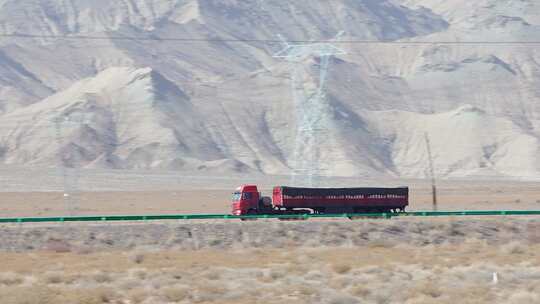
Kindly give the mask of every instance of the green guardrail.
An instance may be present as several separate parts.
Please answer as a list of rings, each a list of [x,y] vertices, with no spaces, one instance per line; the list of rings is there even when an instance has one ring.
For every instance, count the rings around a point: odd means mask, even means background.
[[[433,216],[437,217],[444,216],[504,216],[527,215],[540,215],[540,210],[521,211],[513,210],[505,211],[424,211],[393,213],[353,213],[331,214],[299,214],[277,215],[250,215],[240,216],[225,214],[195,214],[173,215],[122,215],[100,216],[76,216],[54,217],[29,217],[7,218],[0,218],[0,223],[29,223],[52,222],[101,222],[108,221],[112,222],[119,221],[146,221],[169,220],[191,220],[214,219],[269,219],[273,218],[282,219],[298,219],[321,218],[381,218],[404,217],[426,217]]]
[[[407,212],[395,214],[398,216],[494,216],[517,215],[540,215],[540,210],[504,210],[500,211],[425,211]]]

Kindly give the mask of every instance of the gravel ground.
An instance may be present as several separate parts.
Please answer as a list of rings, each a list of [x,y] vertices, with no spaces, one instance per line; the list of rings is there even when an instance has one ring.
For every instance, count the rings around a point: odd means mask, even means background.
[[[67,223],[63,224],[39,225],[13,224],[0,226],[0,250],[5,252],[10,251],[52,250],[56,247],[61,247],[65,250],[97,250],[147,248],[152,249],[181,249],[185,250],[268,247],[272,248],[334,246],[362,246],[375,243],[386,243],[390,245],[405,244],[421,246],[431,244],[458,243],[473,239],[485,241],[490,244],[501,244],[517,240],[530,244],[540,243],[540,219],[531,217],[505,217],[503,218],[461,219],[452,218],[423,220],[417,219],[336,221],[292,221],[262,220],[250,222],[229,222],[217,221],[195,222],[132,223],[88,224]]]

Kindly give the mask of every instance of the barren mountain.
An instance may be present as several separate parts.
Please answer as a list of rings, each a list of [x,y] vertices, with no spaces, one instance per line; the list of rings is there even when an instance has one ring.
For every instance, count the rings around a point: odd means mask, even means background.
[[[162,168],[180,170],[258,171],[270,174],[286,174],[294,167],[297,133],[296,106],[291,89],[291,64],[272,55],[283,49],[277,34],[291,41],[329,40],[343,30],[342,42],[334,44],[347,52],[331,59],[327,83],[325,127],[318,150],[323,174],[343,176],[374,175],[425,177],[428,161],[425,134],[431,142],[436,174],[449,177],[474,176],[540,178],[540,45],[540,5],[535,1],[350,0],[298,2],[276,1],[170,0],[95,1],[81,0],[0,0],[0,63],[0,156],[3,163],[52,166],[58,165],[113,168]],[[320,57],[311,56],[302,61],[302,79],[306,96],[313,94],[319,82]],[[306,157],[310,149],[306,146],[299,157]],[[364,41],[382,41],[394,43],[368,43]]]

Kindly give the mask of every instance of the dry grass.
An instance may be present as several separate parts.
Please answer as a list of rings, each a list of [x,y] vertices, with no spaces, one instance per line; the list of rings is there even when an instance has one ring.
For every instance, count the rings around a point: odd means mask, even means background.
[[[540,245],[525,245],[515,242],[502,247],[470,240],[459,244],[446,244],[434,246],[359,247],[266,249],[237,250],[151,251],[144,253],[144,264],[133,261],[133,252],[119,251],[100,252],[81,255],[75,252],[59,253],[53,252],[5,253],[0,255],[4,262],[0,276],[0,296],[2,304],[107,303],[297,303],[457,303],[538,303],[540,290]],[[499,283],[492,283],[492,272],[499,273]],[[29,289],[32,281],[39,282]]]
[[[6,289],[0,289],[0,296],[3,304],[39,304],[62,303],[93,304],[112,303],[120,297],[112,290],[114,289],[99,287],[95,288],[59,288],[40,285],[29,287],[22,287]]]
[[[389,303],[443,303],[537,303],[540,292],[540,240],[538,236],[539,221],[532,219],[506,218],[502,220],[444,220],[422,221],[416,220],[366,221],[290,222],[264,221],[253,223],[218,223],[67,226],[48,226],[0,227],[0,248],[17,249],[11,252],[0,251],[0,304],[105,303],[126,304],[205,303],[289,303]],[[493,273],[497,273],[498,283],[493,283]]]

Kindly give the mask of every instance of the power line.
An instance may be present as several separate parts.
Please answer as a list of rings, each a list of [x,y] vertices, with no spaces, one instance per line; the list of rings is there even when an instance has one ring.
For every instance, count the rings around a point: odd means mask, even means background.
[[[252,42],[259,43],[269,43],[282,44],[283,41],[275,39],[246,39],[232,38],[228,39],[216,38],[195,38],[173,37],[154,37],[112,36],[68,35],[21,34],[0,34],[1,38],[11,38],[34,39],[38,38],[47,39],[91,40],[115,40],[138,41],[187,42],[195,43],[202,42],[216,42],[247,43]],[[332,43],[339,44],[377,44],[400,45],[429,45],[433,44],[454,45],[540,45],[540,40],[522,41],[489,41],[485,40],[473,41],[415,41],[393,40],[360,40],[346,40],[332,41]],[[328,43],[328,40],[289,40],[286,42],[296,44],[307,43],[311,44],[316,43]]]

